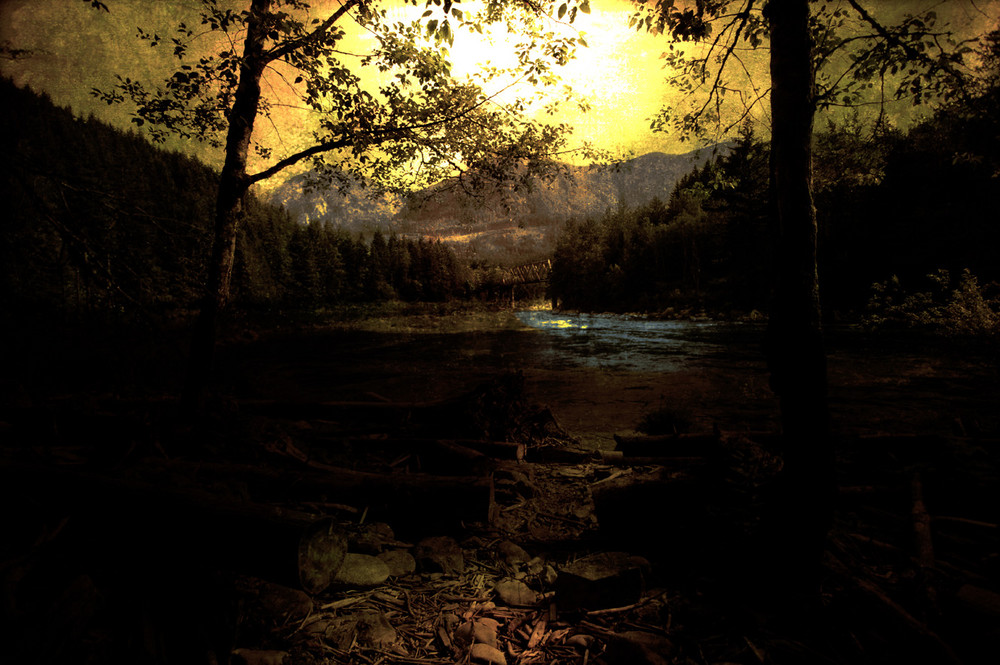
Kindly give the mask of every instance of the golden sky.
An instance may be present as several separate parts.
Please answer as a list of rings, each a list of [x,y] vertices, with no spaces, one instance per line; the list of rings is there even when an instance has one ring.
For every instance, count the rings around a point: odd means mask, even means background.
[[[136,25],[168,36],[181,16],[197,12],[198,0],[105,0],[111,13],[97,12],[80,0],[0,0],[0,44],[33,52],[28,58],[0,61],[0,70],[15,81],[49,93],[56,103],[72,106],[79,113],[94,113],[115,123],[129,123],[125,108],[110,108],[88,95],[91,88],[110,88],[115,73],[153,83],[172,72],[176,63],[167,46],[154,49],[136,39]],[[630,0],[591,0],[592,14],[579,14],[573,26],[552,28],[583,33],[589,46],[579,50],[577,59],[561,71],[564,81],[588,99],[592,110],[588,113],[567,111],[556,118],[574,126],[576,139],[589,141],[619,154],[641,154],[652,151],[683,152],[693,147],[670,134],[653,134],[648,121],[673,93],[664,81],[666,74],[660,56],[667,48],[667,39],[628,29],[628,19],[633,10]],[[491,42],[470,33],[458,33],[451,51],[458,72],[468,71],[483,59],[501,63],[509,56],[509,43],[498,37]],[[947,0],[936,2],[958,30],[980,30],[1000,17],[1000,0]],[[275,147],[275,158],[297,146],[302,120],[291,116],[259,125],[260,139]],[[935,4],[932,0],[870,0],[865,5],[890,13]],[[364,49],[364,38],[360,28],[345,47]],[[766,89],[766,68],[757,64],[755,73]],[[333,6],[337,0],[320,0],[313,4]],[[766,108],[762,108],[757,120],[766,122]],[[211,154],[200,152],[211,163]]]

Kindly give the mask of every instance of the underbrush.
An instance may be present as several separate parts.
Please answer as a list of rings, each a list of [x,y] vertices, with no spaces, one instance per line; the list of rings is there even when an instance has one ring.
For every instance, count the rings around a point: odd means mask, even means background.
[[[956,337],[985,337],[994,338],[1000,335],[1000,286],[995,283],[980,285],[976,277],[966,270],[955,280],[949,271],[941,269],[927,276],[930,283],[928,290],[908,292],[898,277],[894,276],[885,282],[874,284],[863,325],[870,330],[907,328],[923,330]]]

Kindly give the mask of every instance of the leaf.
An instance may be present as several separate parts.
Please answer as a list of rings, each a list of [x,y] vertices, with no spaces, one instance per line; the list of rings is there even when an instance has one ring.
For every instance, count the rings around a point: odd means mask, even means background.
[[[589,6],[589,0],[584,0],[580,3],[579,8],[580,11],[586,14],[591,14],[590,4]]]
[[[561,20],[566,13],[567,9],[567,5],[564,3],[559,7],[558,12],[558,19],[560,19]]]

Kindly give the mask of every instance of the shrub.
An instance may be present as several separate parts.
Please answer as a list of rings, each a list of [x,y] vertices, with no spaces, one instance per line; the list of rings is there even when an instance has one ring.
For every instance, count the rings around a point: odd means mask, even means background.
[[[911,293],[905,291],[898,277],[894,276],[885,282],[873,284],[864,325],[873,330],[895,327],[903,327],[929,330],[941,334],[960,336],[994,336],[1000,333],[1000,297],[989,295],[988,290],[996,291],[996,285],[981,286],[969,270],[964,270],[956,285],[952,288],[953,280],[948,270],[940,269],[926,277],[931,283],[930,290]]]

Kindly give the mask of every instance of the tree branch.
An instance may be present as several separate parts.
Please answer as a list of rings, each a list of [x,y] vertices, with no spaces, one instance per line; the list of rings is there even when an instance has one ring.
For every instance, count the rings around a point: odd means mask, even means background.
[[[385,127],[367,132],[368,141],[375,144],[379,144],[396,137],[419,130],[435,127],[466,117],[479,108],[489,103],[493,103],[494,99],[511,87],[517,84],[516,80],[505,87],[462,110],[450,116],[422,124],[400,127]],[[354,145],[356,141],[351,136],[323,142],[288,156],[266,169],[248,177],[248,184],[253,184],[271,177],[281,171],[311,156]]]
[[[919,51],[899,38],[899,36],[891,32],[878,21],[856,0],[848,0],[849,4],[859,15],[868,24],[887,42],[902,50],[909,60],[922,63],[932,70],[941,69],[948,73],[957,81],[961,81],[964,77],[943,57],[936,60]]]
[[[733,53],[738,43],[742,31],[748,23],[753,6],[755,0],[748,0],[744,10],[737,13],[733,20],[720,33],[720,37],[731,28],[734,23],[738,20],[740,21],[735,30],[732,40],[724,52],[717,71],[715,79],[709,91],[709,96],[705,103],[698,111],[696,115],[700,117],[708,107],[713,97],[717,95],[720,85],[721,78],[725,70],[729,58]]]
[[[273,49],[266,54],[266,59],[268,63],[282,58],[297,50],[305,45],[323,35],[344,15],[352,8],[356,5],[360,4],[360,0],[346,0],[337,11],[332,14],[315,29],[307,34],[295,39],[288,41]]]

